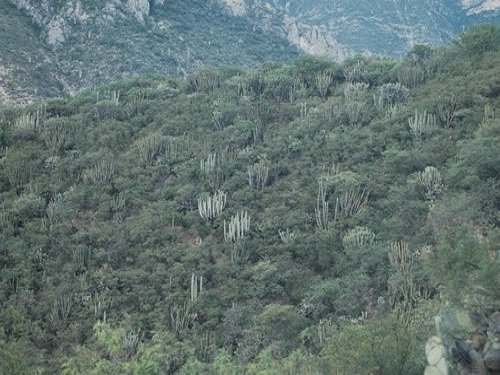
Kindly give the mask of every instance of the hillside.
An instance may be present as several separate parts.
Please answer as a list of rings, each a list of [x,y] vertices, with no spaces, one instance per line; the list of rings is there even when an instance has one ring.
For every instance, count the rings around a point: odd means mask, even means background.
[[[235,0],[185,0],[181,1],[151,0],[57,0],[0,0],[0,99],[4,102],[27,103],[34,99],[62,93],[69,94],[117,79],[145,74],[171,74],[182,76],[203,66],[229,66],[252,67],[270,61],[291,61],[300,53],[326,55],[339,61],[354,53],[382,54],[401,57],[415,44],[437,45],[450,42],[456,34],[469,25],[484,22],[498,22],[500,5],[497,0],[461,1],[456,0],[366,1],[323,0],[319,1]]]
[[[500,140],[500,29],[486,26],[468,31],[451,47],[432,49],[417,46],[404,60],[358,57],[338,64],[330,60],[305,56],[286,64],[267,64],[252,70],[199,70],[182,79],[147,75],[22,108],[3,108],[0,115],[0,374],[333,374],[408,374],[437,373],[447,366],[452,374],[472,373],[472,368],[493,369],[498,366],[500,310],[498,245]]]
[[[0,0],[0,44],[2,59],[0,63],[1,78],[0,85],[5,97],[17,102],[28,101],[34,97],[42,97],[54,94],[54,88],[58,88],[58,93],[72,94],[79,90],[121,78],[147,73],[152,74],[171,74],[179,76],[202,66],[231,66],[250,67],[271,60],[282,61],[297,57],[298,51],[282,38],[255,30],[244,20],[230,15],[221,8],[203,0],[157,2],[150,9],[149,2],[124,2],[116,0],[97,2],[59,1],[55,7],[54,2]],[[17,3],[19,9],[10,3]]]

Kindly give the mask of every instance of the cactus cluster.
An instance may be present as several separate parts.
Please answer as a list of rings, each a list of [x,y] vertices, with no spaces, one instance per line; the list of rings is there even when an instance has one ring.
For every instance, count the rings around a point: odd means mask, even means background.
[[[411,133],[417,138],[422,138],[424,134],[436,127],[436,117],[432,114],[428,114],[426,110],[422,112],[415,110],[415,114],[408,119],[408,123]]]
[[[248,177],[249,185],[254,188],[263,190],[266,185],[268,181],[269,173],[269,168],[268,163],[264,158],[262,160],[248,168]]]
[[[163,138],[160,133],[152,133],[141,139],[137,142],[137,146],[140,158],[143,163],[147,165],[152,165],[156,158],[160,156],[165,149],[165,146]]]
[[[315,75],[314,83],[322,99],[325,99],[328,93],[328,90],[332,82],[333,78],[331,73],[329,72],[320,72]]]
[[[364,110],[367,104],[365,98],[369,85],[365,83],[355,82],[357,83],[347,83],[344,89],[344,96],[345,100],[344,109],[347,116],[351,125],[356,125],[360,123],[363,118]]]
[[[336,219],[340,219],[345,218],[354,217],[362,212],[366,209],[368,202],[369,197],[369,193],[365,190],[359,191],[353,190],[349,190],[340,197],[336,199],[335,216]]]
[[[428,200],[434,201],[439,195],[442,192],[443,186],[441,175],[437,168],[431,166],[427,166],[424,170],[418,174],[418,179],[421,184],[425,187],[426,191],[425,195]]]
[[[231,219],[228,224],[224,220],[224,240],[227,242],[237,242],[243,239],[245,235],[249,232],[250,228],[250,217],[247,211],[238,211]]]
[[[203,276],[198,276],[193,272],[191,276],[190,293],[190,299],[191,303],[195,303],[196,302],[203,291]]]
[[[226,203],[227,194],[225,192],[218,190],[214,195],[204,194],[198,198],[198,210],[200,215],[203,220],[209,221],[215,218],[220,215],[225,207]]]
[[[326,199],[327,183],[326,179],[320,179],[319,182],[318,194],[316,203],[315,214],[316,222],[319,229],[324,230],[328,230],[329,224],[329,204]]]
[[[363,247],[372,245],[375,240],[375,235],[369,228],[363,227],[356,227],[347,232],[347,233],[343,238],[342,242],[345,249],[350,250],[359,249]]]
[[[104,185],[111,181],[114,175],[115,171],[115,163],[113,159],[109,157],[105,157],[96,162],[88,169],[83,173],[83,177],[84,181],[90,182],[96,185]]]

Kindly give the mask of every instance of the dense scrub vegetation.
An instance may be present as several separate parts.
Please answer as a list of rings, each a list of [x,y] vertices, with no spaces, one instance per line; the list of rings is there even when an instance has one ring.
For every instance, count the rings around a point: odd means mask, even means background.
[[[422,374],[425,364],[423,345],[434,329],[433,317],[443,304],[486,310],[499,309],[498,272],[499,135],[500,71],[499,28],[484,26],[463,34],[452,47],[433,49],[419,45],[403,60],[355,57],[340,65],[321,58],[303,57],[289,65],[267,64],[256,70],[202,70],[181,81],[159,76],[126,81],[26,108],[4,108],[0,114],[0,271],[0,373],[129,374],[333,374]]]

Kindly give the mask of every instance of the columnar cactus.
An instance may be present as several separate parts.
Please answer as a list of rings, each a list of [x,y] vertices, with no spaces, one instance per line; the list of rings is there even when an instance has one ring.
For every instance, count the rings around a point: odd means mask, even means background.
[[[420,138],[427,132],[432,129],[436,127],[436,117],[432,114],[428,114],[426,110],[422,112],[415,110],[414,116],[410,117],[408,120],[409,127],[411,132],[416,138]]]
[[[107,157],[100,160],[93,164],[90,168],[85,171],[83,175],[83,179],[97,185],[103,185],[110,182],[115,172],[115,164],[112,158]]]
[[[315,79],[314,82],[317,89],[322,99],[325,99],[328,93],[328,90],[333,78],[331,73],[329,72],[320,72],[315,75]]]
[[[438,196],[441,192],[443,187],[441,175],[439,171],[435,167],[431,166],[427,166],[424,171],[420,172],[418,175],[418,179],[421,184],[425,187],[426,191],[425,195],[428,200],[434,201]]]
[[[210,153],[206,159],[204,159],[200,160],[200,169],[201,173],[203,176],[207,176],[214,172],[216,167],[217,154],[215,153]]]
[[[358,191],[350,190],[342,195],[341,197],[336,199],[335,216],[337,219],[353,217],[357,215],[365,210],[367,206],[369,196],[369,192],[365,190],[360,192]]]
[[[355,227],[348,232],[343,238],[342,242],[344,247],[349,250],[359,249],[365,246],[370,246],[375,240],[375,235],[369,228],[363,227]]]
[[[198,198],[198,207],[199,213],[202,219],[208,221],[213,219],[220,215],[225,207],[226,203],[227,194],[222,191],[218,191],[213,195],[209,195],[205,194]]]
[[[286,231],[278,230],[278,233],[282,242],[285,244],[291,243],[295,239],[296,233],[294,232],[290,232],[289,228],[287,228]]]
[[[190,293],[190,297],[191,303],[195,303],[196,302],[203,291],[203,276],[199,276],[199,278],[193,271],[191,278]]]
[[[324,179],[320,179],[319,184],[318,194],[316,203],[315,214],[316,222],[319,229],[324,230],[328,230],[329,224],[329,204],[326,200],[327,181]]]
[[[425,73],[424,69],[419,66],[405,66],[400,68],[397,74],[399,82],[407,87],[414,88],[425,80]]]
[[[137,144],[138,149],[140,158],[144,164],[148,165],[152,165],[156,158],[165,150],[165,146],[162,135],[158,133],[153,133],[139,140]]]
[[[389,289],[394,304],[397,300],[401,300],[405,304],[412,304],[417,296],[417,285],[414,279],[414,269],[415,259],[414,255],[410,250],[408,243],[404,241],[400,241],[396,242],[392,242],[389,247],[389,259],[391,264],[394,268],[395,272],[390,278],[389,283]]]
[[[268,164],[266,160],[262,160],[257,163],[253,165],[248,168],[248,175],[249,185],[254,188],[263,190],[266,185],[268,180],[269,172],[269,168]]]
[[[41,135],[47,147],[55,154],[61,153],[65,147],[69,137],[69,132],[67,123],[58,121],[59,122],[51,123],[49,119],[44,125],[42,130]]]
[[[345,103],[344,108],[349,120],[352,125],[357,125],[362,120],[363,116],[364,109],[366,106],[365,96],[368,89],[369,85],[365,83],[348,83],[344,89],[344,93]]]
[[[250,217],[247,211],[240,211],[234,216],[233,216],[228,224],[224,220],[224,240],[227,242],[237,242],[244,238],[245,234],[249,232],[250,228]]]

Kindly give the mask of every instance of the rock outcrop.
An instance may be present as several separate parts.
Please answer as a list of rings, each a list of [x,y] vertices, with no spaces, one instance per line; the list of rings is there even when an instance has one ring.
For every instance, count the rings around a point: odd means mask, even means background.
[[[424,375],[446,375],[450,374],[467,375],[495,375],[500,374],[500,312],[489,313],[485,312],[477,312],[473,313],[463,310],[456,310],[445,307],[435,319],[437,335],[430,338],[426,345],[426,356],[428,364]]]
[[[314,2],[299,0],[292,2],[284,0],[217,0],[234,15],[246,18],[260,29],[278,34],[284,37],[307,53],[327,55],[341,61],[348,53],[378,53],[396,55],[404,55],[414,44],[445,44],[472,21],[494,18],[500,15],[500,0],[419,0],[397,1],[375,0],[338,0],[334,1],[318,0]]]
[[[469,15],[495,11],[500,11],[500,0],[462,0],[462,5]]]

